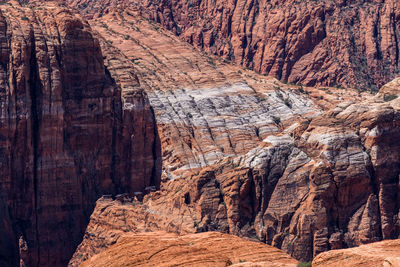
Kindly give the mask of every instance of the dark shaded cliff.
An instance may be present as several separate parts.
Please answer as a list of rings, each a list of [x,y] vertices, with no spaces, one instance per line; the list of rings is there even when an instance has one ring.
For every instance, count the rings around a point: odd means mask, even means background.
[[[20,258],[28,266],[58,266],[66,265],[81,240],[96,200],[103,194],[132,193],[145,190],[149,185],[159,186],[156,157],[159,153],[154,117],[146,96],[134,76],[130,84],[122,86],[105,66],[99,42],[93,35],[88,24],[75,13],[56,3],[36,4],[22,6],[15,0],[0,6],[0,193],[0,261],[2,266],[17,266]],[[130,89],[129,97],[122,91]]]

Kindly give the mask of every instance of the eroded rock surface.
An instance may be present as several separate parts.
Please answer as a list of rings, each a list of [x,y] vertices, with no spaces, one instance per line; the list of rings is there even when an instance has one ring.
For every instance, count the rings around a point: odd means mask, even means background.
[[[329,251],[321,254],[314,259],[311,266],[321,266],[325,267],[342,266],[354,267],[353,266],[367,267],[384,266],[382,267],[396,266],[400,266],[400,240],[392,240],[388,241],[383,241],[354,248]]]
[[[366,89],[377,89],[395,77],[399,70],[400,8],[398,0],[372,1],[366,2],[361,0],[353,1],[301,1],[219,0],[184,1],[180,0],[67,0],[68,3],[78,8],[91,17],[98,17],[110,13],[115,7],[124,10],[128,7],[136,10],[143,16],[159,23],[169,29],[194,46],[223,57],[243,66],[251,68],[263,74],[267,74],[286,81],[311,85],[321,85],[330,86],[341,85]]]
[[[146,91],[155,114],[162,148],[163,168],[162,177],[167,180],[186,176],[193,171],[197,171],[229,156],[243,155],[258,145],[258,143],[272,133],[282,132],[282,125],[289,125],[303,117],[307,118],[315,116],[325,109],[350,98],[353,100],[362,99],[367,96],[350,89],[322,88],[326,90],[282,84],[273,78],[269,78],[225,63],[216,58],[200,52],[152,22],[142,18],[131,9],[123,12],[113,12],[99,19],[91,20],[90,24],[99,33],[102,46],[108,46],[110,42],[128,59],[134,63],[134,71],[138,76],[141,85]]]
[[[265,3],[251,1],[254,5],[245,7],[243,1],[230,2],[218,1],[209,3],[210,12],[198,12],[208,16],[207,25],[221,30],[205,34],[203,19],[192,13],[207,2],[190,3],[182,7],[190,21],[176,16],[174,2],[133,1],[113,2],[91,1],[105,9],[101,17],[89,21],[96,33],[74,13],[57,4],[21,6],[14,1],[1,6],[2,77],[1,140],[2,170],[0,208],[2,219],[0,226],[2,260],[8,264],[15,264],[18,258],[28,265],[65,265],[81,238],[95,200],[103,194],[126,192],[140,200],[121,205],[112,201],[99,202],[83,239],[71,262],[72,266],[110,247],[127,233],[164,230],[183,234],[208,231],[220,231],[272,244],[300,260],[309,261],[321,252],[399,237],[400,111],[398,80],[388,83],[376,97],[350,89],[325,87],[313,88],[286,84],[227,63],[199,51],[152,21],[159,21],[196,46],[284,80],[309,84],[350,85],[365,89],[380,85],[395,76],[398,66],[397,1],[384,1],[361,4],[357,1],[339,3],[328,1],[294,3],[290,1]],[[241,35],[240,24],[255,27],[250,35]],[[153,191],[161,181],[161,190],[142,198],[144,191]],[[228,16],[214,27],[220,11]],[[254,16],[244,21],[244,10],[253,12]],[[11,248],[5,247],[4,239],[16,245]],[[90,11],[90,3],[78,2]],[[159,14],[158,7],[168,13]]]
[[[154,119],[147,98],[133,74],[129,84],[118,78],[113,68],[117,64],[111,63],[105,68],[99,41],[93,35],[89,25],[76,13],[57,3],[50,2],[21,5],[15,0],[0,5],[0,178],[0,246],[2,266],[17,266],[20,262],[26,266],[59,266],[66,265],[81,240],[97,198],[106,193],[145,191],[145,187],[156,184],[159,178],[155,178],[156,143]]]
[[[217,231],[253,238],[280,248],[300,260],[307,261],[327,250],[355,246],[379,240],[399,237],[399,152],[400,122],[396,80],[384,87],[379,95],[358,94],[355,90],[323,87],[317,88],[288,85],[208,56],[186,44],[158,25],[140,17],[133,8],[108,13],[100,19],[94,19],[89,21],[102,37],[101,46],[110,43],[131,61],[142,85],[147,91],[156,116],[162,151],[163,166],[161,190],[144,198],[141,209],[125,210],[123,214],[130,218],[144,218],[137,228],[124,228],[128,231],[165,230],[179,233]],[[95,213],[79,251],[85,257],[98,253],[121,236],[116,235],[112,238],[96,231],[99,213]],[[130,220],[135,226],[139,223]]]
[[[399,152],[398,142],[393,142],[399,138],[399,99],[385,102],[379,98],[370,101],[349,105],[344,104],[310,120],[304,120],[285,134],[271,135],[264,139],[261,145],[243,156],[233,157],[219,162],[184,182],[177,180],[164,185],[164,198],[175,199],[179,208],[188,207],[192,209],[192,217],[198,231],[216,230],[246,236],[253,236],[263,241],[283,249],[299,260],[308,261],[325,250],[356,246],[384,239],[399,238]]]
[[[170,266],[176,264],[183,266],[275,266],[293,267],[297,266],[297,261],[278,249],[272,247],[258,242],[247,241],[235,236],[215,232],[211,232],[179,236],[173,233],[157,232],[134,234],[126,234],[121,237],[118,242],[99,254],[82,263],[80,266],[119,266],[123,265],[136,266]]]

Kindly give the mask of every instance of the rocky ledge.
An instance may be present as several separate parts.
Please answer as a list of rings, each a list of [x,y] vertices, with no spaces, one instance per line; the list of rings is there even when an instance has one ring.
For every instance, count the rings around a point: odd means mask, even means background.
[[[360,246],[355,248],[335,250],[323,253],[316,257],[312,262],[312,266],[321,267],[347,266],[352,267],[373,267],[377,266],[390,267],[390,266],[395,267],[400,266],[400,240],[388,240]]]
[[[182,229],[180,236],[170,231],[174,228],[173,224],[163,224],[166,220],[157,212],[152,210],[147,205],[134,200],[127,199],[113,200],[109,198],[103,198],[98,201],[83,242],[74,255],[69,266],[119,266],[123,265],[158,266],[170,266],[175,264],[195,266],[225,266],[229,265],[240,266],[297,266],[297,261],[278,249],[259,242],[249,241],[235,236],[214,232],[191,234]],[[163,229],[169,230],[169,234],[159,230]]]

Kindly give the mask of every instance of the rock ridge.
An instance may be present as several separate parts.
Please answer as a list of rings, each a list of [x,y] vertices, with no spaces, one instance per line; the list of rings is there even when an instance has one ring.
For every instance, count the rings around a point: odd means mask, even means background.
[[[234,1],[222,0],[183,1],[179,0],[147,0],[143,1],[131,0],[99,0],[95,1],[81,0],[68,0],[67,3],[78,8],[89,17],[100,17],[109,13],[116,9],[121,11],[129,8],[138,11],[140,15],[158,23],[177,34],[180,38],[205,51],[222,57],[244,67],[250,68],[260,73],[276,77],[280,80],[307,85],[342,86],[376,91],[399,74],[399,38],[400,9],[398,1],[392,0],[363,2],[359,0],[355,1],[285,1],[243,0]]]

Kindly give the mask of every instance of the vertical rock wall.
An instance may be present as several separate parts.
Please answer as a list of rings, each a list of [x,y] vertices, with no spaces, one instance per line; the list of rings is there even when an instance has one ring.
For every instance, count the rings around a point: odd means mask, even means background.
[[[129,98],[131,109],[126,110],[121,94],[122,90],[105,66],[99,42],[92,34],[89,25],[77,15],[59,4],[51,3],[21,6],[16,2],[12,1],[1,6],[0,19],[0,205],[1,215],[0,234],[4,242],[0,243],[0,259],[5,266],[18,264],[19,255],[26,266],[55,266],[66,265],[80,241],[97,198],[103,194],[143,191],[146,186],[156,185],[152,172],[155,161],[153,150],[155,140],[154,119],[144,93],[136,86],[136,93]],[[145,149],[131,149],[130,160],[126,161],[125,147],[135,147],[140,143]],[[139,158],[146,158],[140,165],[134,162]]]

